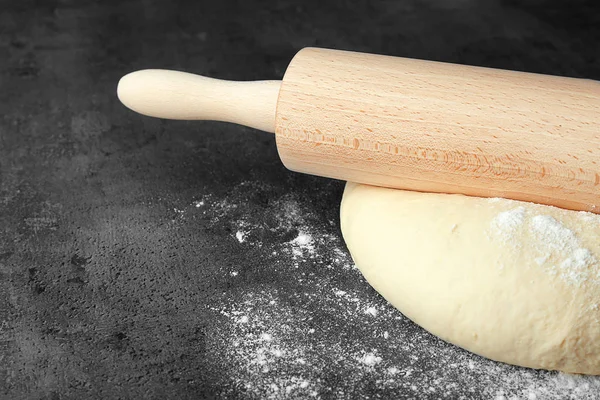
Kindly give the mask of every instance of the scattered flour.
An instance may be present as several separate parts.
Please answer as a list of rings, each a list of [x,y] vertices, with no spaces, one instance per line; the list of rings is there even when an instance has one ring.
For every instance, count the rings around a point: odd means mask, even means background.
[[[366,354],[365,354],[359,358],[357,360],[363,364],[367,365],[368,366],[373,366],[380,363],[382,359],[383,358],[379,357],[372,353],[368,353]]]
[[[597,282],[598,276],[589,276],[594,266],[598,266],[598,260],[582,243],[575,233],[550,215],[536,214],[520,206],[500,213],[492,220],[491,227],[492,235],[504,243],[518,248],[522,246],[523,236],[527,235],[532,239],[532,243],[528,245],[533,249],[534,253],[533,259],[536,264],[544,268],[548,273],[558,276],[567,283],[574,286],[579,286],[592,278]],[[505,200],[508,204],[513,202]]]
[[[600,398],[600,378],[569,375],[514,367],[484,359],[446,343],[418,327],[391,306],[370,288],[353,264],[334,223],[311,211],[306,200],[287,195],[273,198],[264,210],[251,207],[246,200],[247,195],[270,189],[257,183],[246,183],[234,189],[227,201],[205,196],[201,209],[192,202],[191,209],[204,217],[203,222],[220,229],[224,223],[229,224],[229,235],[244,232],[243,241],[253,251],[252,260],[234,267],[247,278],[242,286],[230,268],[223,270],[223,279],[229,279],[230,286],[206,304],[206,312],[213,314],[211,325],[204,329],[204,345],[208,353],[207,361],[218,376],[219,397],[227,398],[262,399],[359,398],[536,399],[554,400],[573,399],[590,400]],[[515,230],[530,229],[531,216],[525,211],[513,210],[495,221],[491,230],[509,243]],[[573,265],[565,265],[564,269],[577,268],[577,263],[585,262],[587,255],[577,245],[572,253]],[[570,238],[567,233],[557,229],[550,233]],[[540,252],[540,262],[545,265],[550,259]],[[559,250],[547,247],[551,253]]]
[[[374,397],[376,393],[385,393],[388,398],[412,397],[429,398],[425,393],[433,393],[432,398],[488,398],[527,399],[534,395],[541,399],[551,400],[574,399],[596,400],[600,391],[600,378],[577,376],[518,368],[484,359],[445,343],[422,330],[407,320],[390,318],[396,311],[385,305],[382,317],[373,321],[372,317],[357,312],[332,324],[331,320],[335,318],[335,310],[323,315],[314,308],[308,309],[304,304],[292,305],[288,299],[303,298],[274,290],[258,292],[245,292],[240,303],[223,298],[221,305],[209,309],[223,316],[223,320],[215,325],[207,337],[207,347],[212,354],[211,361],[215,363],[216,370],[223,371],[223,396],[262,399],[338,398],[345,399]],[[330,290],[330,297],[325,291],[319,305],[325,308],[336,306],[342,309],[346,306]],[[371,328],[385,333],[377,335],[369,334]],[[358,302],[368,301],[368,296]]]
[[[369,308],[365,309],[364,313],[370,315],[374,317],[377,316],[378,313],[376,308],[374,307],[367,307]]]
[[[292,253],[295,257],[301,257],[306,254],[310,257],[315,257],[315,250],[314,241],[312,237],[308,233],[304,232],[300,232],[296,238],[290,241]]]
[[[524,207],[517,207],[517,208],[499,213],[497,217],[492,221],[492,226],[496,231],[501,233],[500,237],[506,242],[513,240],[513,236],[516,231],[521,227],[525,219],[525,215],[526,211]]]
[[[235,237],[236,235],[236,239],[241,243],[243,243],[245,240],[247,233],[246,233],[242,231],[237,231]]]

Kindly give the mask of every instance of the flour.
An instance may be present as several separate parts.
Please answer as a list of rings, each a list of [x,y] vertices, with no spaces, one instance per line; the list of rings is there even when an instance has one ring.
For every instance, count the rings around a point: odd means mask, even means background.
[[[368,353],[357,359],[357,361],[368,366],[373,366],[380,363],[382,359],[382,358],[377,356],[373,353]]]
[[[293,254],[295,258],[305,255],[309,257],[314,257],[315,255],[314,250],[315,252],[314,240],[311,236],[305,232],[300,232],[296,238],[290,241],[292,254]]]
[[[598,276],[590,276],[593,266],[598,265],[598,260],[582,243],[574,231],[564,226],[561,222],[549,215],[539,214],[520,206],[499,213],[492,221],[491,226],[492,234],[504,244],[519,248],[523,247],[523,233],[527,233],[531,239],[527,241],[527,245],[534,254],[533,261],[539,266],[545,269],[549,274],[560,277],[566,283],[573,286],[580,286],[591,278],[596,281]],[[582,223],[592,223],[595,216],[587,215],[582,219]],[[506,204],[511,204],[510,200],[505,200]],[[595,222],[600,224],[600,217]],[[583,214],[577,214],[583,217]]]
[[[202,223],[213,229],[222,229],[224,224],[234,246],[244,246],[251,256],[235,265],[225,264],[222,269],[223,293],[208,300],[203,312],[211,313],[211,325],[204,328],[204,346],[207,352],[207,362],[215,372],[219,397],[251,399],[370,398],[527,399],[534,398],[547,400],[572,399],[590,400],[599,398],[600,379],[519,368],[487,360],[448,344],[419,328],[390,305],[369,286],[354,265],[334,224],[311,210],[306,200],[285,194],[279,197],[270,195],[273,200],[262,210],[249,207],[246,196],[270,189],[260,184],[246,183],[237,188],[224,200],[209,196],[203,196],[201,208],[191,203],[185,215],[196,212],[203,216]],[[492,236],[504,235],[507,244],[511,241],[512,230],[530,229],[531,215],[516,210],[499,219],[491,230]],[[585,262],[586,254],[577,251],[572,251],[573,263]],[[242,243],[238,238],[238,232],[244,232]],[[551,255],[560,250],[549,248]]]
[[[239,243],[243,243],[245,240],[247,233],[242,231],[237,231],[235,235]]]
[[[530,227],[533,233],[542,241],[546,242],[546,247],[550,250],[566,251],[579,246],[579,242],[574,233],[552,217],[545,215],[536,215],[531,218]]]
[[[404,319],[393,319],[397,311],[384,304],[381,318],[373,318],[357,312],[350,312],[335,332],[343,333],[343,337],[331,333],[329,320],[317,319],[318,308],[295,307],[286,299],[303,297],[272,291],[244,293],[242,304],[224,302],[221,307],[210,307],[212,311],[223,315],[224,319],[213,328],[206,346],[214,353],[211,360],[219,365],[219,370],[226,370],[223,396],[262,399],[339,398],[347,399],[372,397],[383,389],[389,397],[446,398],[488,398],[527,399],[533,397],[547,400],[578,399],[593,400],[600,391],[600,379],[518,368],[484,359],[443,342]],[[318,303],[322,308],[337,307],[341,312],[349,303],[340,302],[331,290],[332,296],[325,295]],[[385,327],[387,335],[367,335],[369,325],[379,333]],[[369,300],[369,296],[358,297],[359,304]],[[326,379],[332,374],[338,377],[332,381]],[[353,331],[359,331],[359,335],[351,336]],[[311,325],[320,327],[315,332]]]
[[[367,307],[369,308],[365,309],[364,313],[370,315],[374,317],[377,316],[378,313],[376,308],[374,307]]]
[[[501,233],[501,236],[504,242],[507,242],[513,240],[513,236],[516,231],[521,227],[525,218],[525,214],[526,212],[524,207],[518,207],[513,209],[499,213],[497,217],[492,221],[492,226],[496,231]]]

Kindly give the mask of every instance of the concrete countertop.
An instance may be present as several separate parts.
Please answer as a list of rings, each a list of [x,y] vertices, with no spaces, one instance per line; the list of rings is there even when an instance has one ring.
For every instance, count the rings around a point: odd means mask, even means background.
[[[140,68],[172,68],[225,79],[280,79],[291,57],[303,46],[318,46],[553,74],[600,79],[600,7],[596,1],[454,1],[414,0],[398,2],[334,1],[312,5],[301,1],[192,1],[138,0],[115,2],[56,0],[3,2],[0,29],[0,397],[42,399],[115,398],[499,398],[594,398],[600,391],[599,381],[511,367],[480,358],[444,343],[410,322],[371,289],[354,267],[341,238],[338,215],[343,183],[289,172],[279,163],[273,135],[225,123],[163,121],[142,117],[122,107],[114,93],[119,76]]]

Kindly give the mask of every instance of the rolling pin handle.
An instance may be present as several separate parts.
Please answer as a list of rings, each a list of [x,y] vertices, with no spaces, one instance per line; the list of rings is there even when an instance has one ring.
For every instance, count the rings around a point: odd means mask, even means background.
[[[281,81],[257,81],[249,82],[225,81],[177,71],[150,69],[133,72],[121,78],[118,85],[117,94],[122,103],[129,108],[143,115],[159,118],[181,120],[211,120],[235,123],[268,132],[274,133],[276,108]]]

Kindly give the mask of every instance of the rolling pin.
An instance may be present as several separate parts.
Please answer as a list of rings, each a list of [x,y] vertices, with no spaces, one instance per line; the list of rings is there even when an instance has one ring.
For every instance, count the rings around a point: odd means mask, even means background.
[[[453,193],[483,197],[501,197],[550,205],[568,209],[600,213],[600,82],[594,81],[328,49],[304,48],[294,56],[281,81],[231,82],[181,72],[161,70],[142,70],[123,76],[118,85],[118,97],[128,107],[144,115],[169,119],[227,121],[274,133],[280,158],[288,170],[371,185],[424,192]]]

